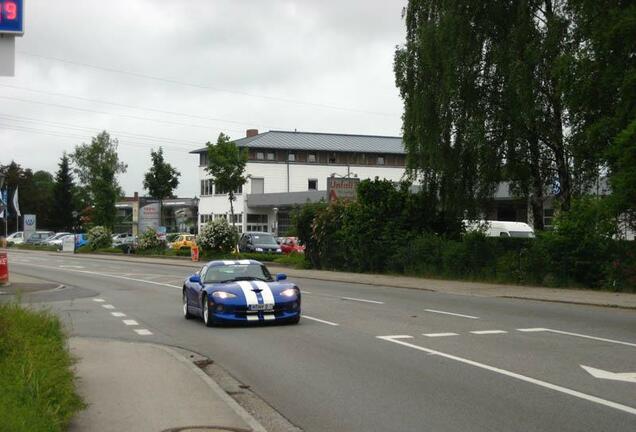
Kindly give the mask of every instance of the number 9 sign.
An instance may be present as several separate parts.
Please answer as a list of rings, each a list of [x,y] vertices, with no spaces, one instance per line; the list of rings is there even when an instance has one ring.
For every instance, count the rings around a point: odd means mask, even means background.
[[[23,24],[24,10],[23,8],[24,4],[24,0],[0,0],[0,34],[5,34],[22,35],[24,32]]]

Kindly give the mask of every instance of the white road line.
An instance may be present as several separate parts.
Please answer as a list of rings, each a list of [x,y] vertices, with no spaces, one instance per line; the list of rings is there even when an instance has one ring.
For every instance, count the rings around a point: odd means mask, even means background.
[[[146,329],[135,329],[134,331],[139,335],[148,336],[146,335],[151,335],[154,334],[150,331]]]
[[[115,317],[126,317],[126,314],[121,312],[111,312],[111,315]]]
[[[499,334],[503,334],[507,333],[507,331],[499,330],[484,330],[480,331],[470,331],[470,333],[478,335],[482,335]]]
[[[301,290],[301,294],[312,294],[312,292],[304,290]]]
[[[84,266],[68,265],[59,265],[60,268],[71,268],[78,269],[82,269],[86,268]]]
[[[137,326],[138,324],[138,322],[134,320],[128,319],[126,320],[122,320],[123,323],[128,326]]]
[[[108,304],[104,305],[102,305],[103,308],[108,309],[115,309],[115,306]]]
[[[456,316],[471,319],[479,319],[479,317],[461,314],[437,310],[429,309],[425,309],[425,311],[429,312],[442,314]]]
[[[325,324],[333,326],[339,326],[339,324],[332,322],[320,319],[306,315],[303,314],[302,317],[303,318],[319,322]]]
[[[105,302],[105,300],[100,298],[94,298],[93,301],[96,302],[101,303]]]
[[[517,329],[518,331],[525,332],[547,332],[566,335],[600,341],[618,344],[634,347],[636,347],[636,343],[633,343],[622,341],[610,339],[581,334],[551,329],[545,328],[528,328],[526,329]]]
[[[403,336],[377,336],[377,338],[383,340],[408,347],[417,350],[436,355],[459,362],[490,371],[526,382],[542,387],[605,406],[631,414],[636,416],[636,408],[624,405],[580,392],[554,384],[502,369],[460,357],[423,347],[399,340],[406,338]]]
[[[448,332],[446,333],[424,333],[423,336],[432,337],[440,337],[455,336],[459,334],[457,333]]]
[[[384,302],[377,301],[371,300],[362,299],[358,298],[346,297],[341,297],[342,300],[346,300],[362,302],[368,303],[379,304],[384,304]]]

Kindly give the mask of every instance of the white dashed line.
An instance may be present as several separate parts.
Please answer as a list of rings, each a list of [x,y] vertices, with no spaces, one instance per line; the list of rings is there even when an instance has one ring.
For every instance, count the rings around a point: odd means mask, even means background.
[[[432,337],[440,337],[455,336],[459,334],[457,333],[453,333],[450,332],[446,333],[433,333],[423,334],[423,336]]]
[[[499,330],[484,330],[480,331],[470,331],[470,333],[478,335],[482,335],[499,334],[503,334],[507,333],[507,331]]]
[[[126,317],[126,314],[121,312],[111,312],[111,315],[115,317]]]
[[[308,316],[303,314],[302,317],[303,318],[311,320],[325,324],[333,326],[339,326],[339,324],[332,322],[324,320],[319,319],[314,317]]]
[[[636,347],[636,344],[628,342],[610,339],[593,336],[563,331],[545,328],[529,328],[527,329],[517,329],[518,331],[523,332],[547,332],[577,337],[583,338],[605,342],[619,344],[634,347]]]
[[[104,305],[102,305],[103,308],[108,309],[115,309],[115,306],[108,304]]]
[[[425,309],[425,311],[435,313],[448,315],[461,317],[471,319],[479,319],[479,317],[461,314],[457,313],[442,311],[439,310]]]
[[[362,299],[358,298],[345,297],[341,297],[342,300],[346,300],[353,301],[369,303],[378,304],[384,304],[384,302],[377,301],[371,300]]]
[[[69,268],[78,269],[82,269],[86,268],[84,266],[68,265],[59,265],[60,268]]]
[[[101,303],[105,302],[105,300],[100,298],[94,298],[93,301],[96,302]]]
[[[151,335],[154,334],[150,331],[146,329],[135,329],[134,331],[139,335],[148,336],[146,335]]]
[[[377,338],[383,340],[442,357],[455,361],[479,368],[503,375],[558,392],[591,402],[602,405],[634,415],[636,415],[636,408],[631,407],[564,387],[509,371],[504,369],[498,368],[471,360],[442,352],[415,345],[398,339],[412,338],[410,336],[398,335],[396,336],[377,336]]]
[[[128,319],[126,320],[122,320],[123,323],[128,326],[137,326],[138,324],[138,322],[134,320]]]

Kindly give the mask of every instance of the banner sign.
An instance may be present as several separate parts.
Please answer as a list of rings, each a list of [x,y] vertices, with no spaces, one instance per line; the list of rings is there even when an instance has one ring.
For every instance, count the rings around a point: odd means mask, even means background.
[[[338,200],[355,201],[357,198],[357,187],[360,181],[360,178],[347,178],[327,177],[327,184],[328,200],[330,203]]]
[[[23,0],[0,0],[0,34],[5,34],[22,35],[24,32],[24,7]]]
[[[26,242],[35,232],[37,228],[36,223],[36,215],[30,214],[25,214],[23,220],[24,241]]]

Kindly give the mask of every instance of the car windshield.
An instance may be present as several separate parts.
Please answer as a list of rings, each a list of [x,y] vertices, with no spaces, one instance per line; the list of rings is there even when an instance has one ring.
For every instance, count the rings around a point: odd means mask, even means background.
[[[233,265],[214,266],[209,268],[205,276],[204,283],[215,283],[235,281],[246,280],[256,280],[269,281],[273,280],[271,274],[265,266],[258,264],[231,264]]]
[[[278,244],[272,235],[264,234],[257,234],[259,235],[254,235],[252,236],[254,245],[255,244],[264,245],[276,245]]]

